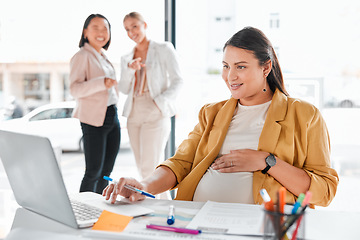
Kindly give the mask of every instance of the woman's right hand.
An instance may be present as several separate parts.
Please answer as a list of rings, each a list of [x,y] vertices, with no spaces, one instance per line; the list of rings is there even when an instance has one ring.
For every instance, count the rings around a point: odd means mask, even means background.
[[[116,85],[117,83],[117,81],[113,79],[109,78],[105,78],[104,81],[104,83],[107,89],[108,89]]]
[[[128,67],[135,70],[139,70],[146,65],[143,63],[141,63],[141,59],[140,57],[135,59],[134,59],[130,62],[128,63]]]
[[[107,186],[103,191],[102,195],[104,196],[107,201],[111,198],[111,203],[114,204],[118,195],[120,195],[127,198],[132,202],[141,200],[145,199],[145,196],[140,194],[140,193],[132,191],[124,187],[124,184],[129,185],[141,190],[145,190],[146,192],[145,186],[136,180],[132,178],[120,178],[118,183],[114,184],[112,183]]]

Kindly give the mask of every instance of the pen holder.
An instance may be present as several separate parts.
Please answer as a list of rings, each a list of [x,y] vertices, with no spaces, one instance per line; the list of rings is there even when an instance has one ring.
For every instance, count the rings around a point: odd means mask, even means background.
[[[272,211],[264,210],[264,239],[269,240],[286,240],[305,239],[305,211],[299,211],[300,213],[293,214],[287,213],[280,213],[276,211]]]

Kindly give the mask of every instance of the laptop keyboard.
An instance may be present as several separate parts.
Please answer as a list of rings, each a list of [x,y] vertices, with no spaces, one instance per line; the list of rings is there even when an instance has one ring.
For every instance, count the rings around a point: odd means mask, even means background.
[[[77,220],[84,221],[88,220],[95,219],[99,218],[102,212],[102,209],[97,208],[78,201],[72,199],[71,202],[72,207],[76,218]]]

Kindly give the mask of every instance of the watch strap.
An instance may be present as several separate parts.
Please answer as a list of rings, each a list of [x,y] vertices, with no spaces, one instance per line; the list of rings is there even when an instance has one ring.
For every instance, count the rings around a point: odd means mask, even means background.
[[[271,167],[271,166],[267,164],[267,166],[262,170],[260,171],[264,174],[268,173],[267,172]]]
[[[268,162],[266,160],[270,157],[275,158],[275,162],[276,164],[276,159],[274,155],[271,153],[270,153],[268,157],[265,158],[265,163],[266,161],[267,166],[262,170],[260,171],[264,174],[266,174],[268,171],[272,166],[268,164]]]

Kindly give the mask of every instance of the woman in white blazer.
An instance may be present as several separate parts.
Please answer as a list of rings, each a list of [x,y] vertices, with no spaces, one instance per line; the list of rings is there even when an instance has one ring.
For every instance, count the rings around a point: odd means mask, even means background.
[[[99,14],[91,14],[85,21],[81,39],[79,45],[80,49],[72,58],[70,64],[70,91],[77,103],[73,116],[80,120],[83,134],[84,151],[86,167],[85,172],[80,188],[80,192],[89,191],[101,193],[108,183],[102,176],[109,176],[112,171],[118,153],[120,142],[120,127],[117,112],[118,92],[115,71],[113,66],[105,55],[102,49],[107,50],[111,41],[110,24],[106,18]]]
[[[147,24],[139,13],[135,12],[131,12],[124,17],[123,23],[128,35],[136,44],[135,48],[128,54],[123,56],[121,60],[121,76],[119,86],[119,90],[123,93],[128,95],[124,108],[123,115],[128,118],[127,125],[131,147],[134,153],[137,167],[142,178],[147,177],[155,168],[159,162],[164,159],[164,151],[170,131],[170,117],[176,114],[175,103],[176,97],[183,82],[180,72],[179,65],[176,53],[172,44],[167,42],[159,43],[148,39],[146,35]]]

